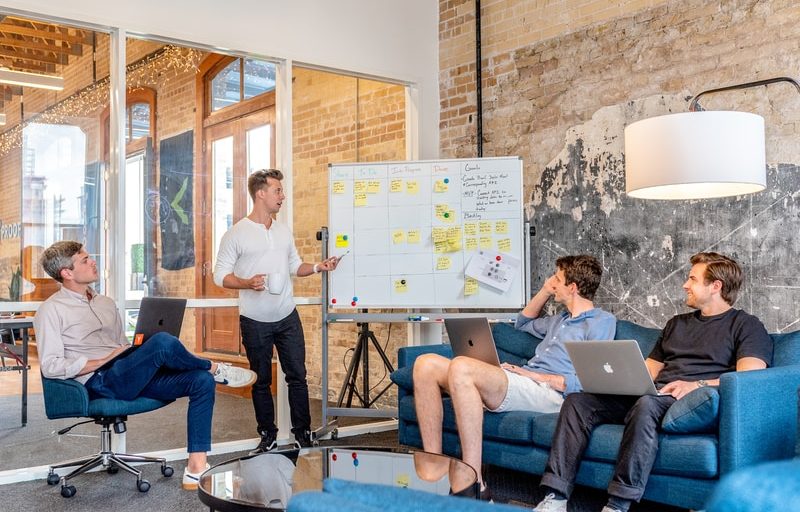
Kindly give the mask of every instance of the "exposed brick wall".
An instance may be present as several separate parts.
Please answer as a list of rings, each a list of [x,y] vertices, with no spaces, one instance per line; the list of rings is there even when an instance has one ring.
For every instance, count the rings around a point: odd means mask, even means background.
[[[293,138],[294,234],[300,256],[305,261],[315,262],[321,259],[321,246],[315,237],[317,231],[327,223],[328,163],[397,160],[405,159],[405,94],[404,87],[294,67],[293,106]],[[299,307],[306,337],[310,393],[316,397],[321,396],[321,314],[318,306]],[[342,360],[349,360],[348,349],[354,346],[357,338],[355,325],[331,327],[329,342],[329,381],[331,393],[337,393],[346,374]],[[295,295],[318,298],[321,292],[319,276],[295,279]],[[387,352],[394,361],[398,346],[405,345],[406,331],[404,326],[394,326],[388,344]],[[384,375],[382,368],[375,362],[371,367],[371,384],[375,386]],[[374,324],[377,339],[383,344],[387,341],[387,326]],[[379,361],[374,354],[372,361]]]

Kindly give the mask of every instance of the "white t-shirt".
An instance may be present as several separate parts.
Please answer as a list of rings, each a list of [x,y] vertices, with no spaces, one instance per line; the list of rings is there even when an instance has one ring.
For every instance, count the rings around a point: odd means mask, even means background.
[[[262,291],[239,289],[239,314],[260,322],[275,322],[287,317],[296,307],[293,297],[293,286],[289,275],[295,275],[302,262],[297,252],[291,231],[285,224],[273,221],[269,229],[263,225],[244,217],[233,226],[222,238],[214,270],[214,283],[222,287],[224,277],[232,273],[239,278],[248,279],[257,274],[283,273],[286,277],[284,286],[281,294],[273,294],[266,290]]]

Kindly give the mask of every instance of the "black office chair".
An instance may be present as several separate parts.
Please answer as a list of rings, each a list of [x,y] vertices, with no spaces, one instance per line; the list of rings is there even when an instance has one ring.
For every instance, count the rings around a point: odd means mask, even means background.
[[[110,473],[115,473],[122,469],[136,476],[137,489],[141,492],[147,492],[150,488],[150,483],[142,477],[142,473],[127,463],[137,462],[160,463],[162,476],[169,477],[173,475],[173,468],[165,464],[167,459],[126,454],[114,453],[111,449],[111,426],[117,434],[125,433],[127,416],[156,410],[171,403],[148,398],[140,398],[130,401],[102,398],[90,400],[87,389],[80,383],[74,380],[66,380],[52,379],[42,376],[43,392],[46,415],[49,419],[57,419],[75,417],[87,417],[91,419],[77,423],[58,432],[60,436],[77,425],[94,421],[101,426],[101,452],[89,456],[56,464],[50,466],[47,482],[50,486],[61,482],[61,496],[68,498],[76,494],[76,488],[68,483],[71,479],[101,465]],[[66,476],[60,477],[55,471],[59,468],[79,466]]]

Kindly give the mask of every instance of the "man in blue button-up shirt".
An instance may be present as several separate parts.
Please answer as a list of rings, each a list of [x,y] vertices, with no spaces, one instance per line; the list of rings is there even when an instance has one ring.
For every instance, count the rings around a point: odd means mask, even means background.
[[[442,391],[450,393],[455,411],[464,461],[474,468],[481,483],[481,498],[489,498],[480,473],[482,453],[482,430],[484,409],[494,412],[522,411],[558,412],[566,394],[580,391],[580,385],[564,345],[564,341],[613,339],[617,322],[613,315],[593,306],[592,300],[602,277],[602,267],[594,257],[585,255],[560,257],[556,262],[557,272],[548,279],[519,315],[515,328],[545,339],[536,348],[535,356],[521,367],[504,363],[501,368],[468,357],[457,357],[451,360],[435,354],[427,354],[419,357],[414,364],[413,375],[417,416],[425,451],[442,454]],[[551,297],[566,308],[565,312],[552,316],[538,317]]]

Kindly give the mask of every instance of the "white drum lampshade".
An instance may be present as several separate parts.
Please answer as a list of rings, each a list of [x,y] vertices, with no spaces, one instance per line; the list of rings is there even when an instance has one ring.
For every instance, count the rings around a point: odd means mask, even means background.
[[[764,119],[756,114],[731,111],[700,111],[666,115],[638,121],[625,128],[625,165],[627,194],[634,198],[683,200],[732,196],[757,192],[766,189],[766,169]]]

